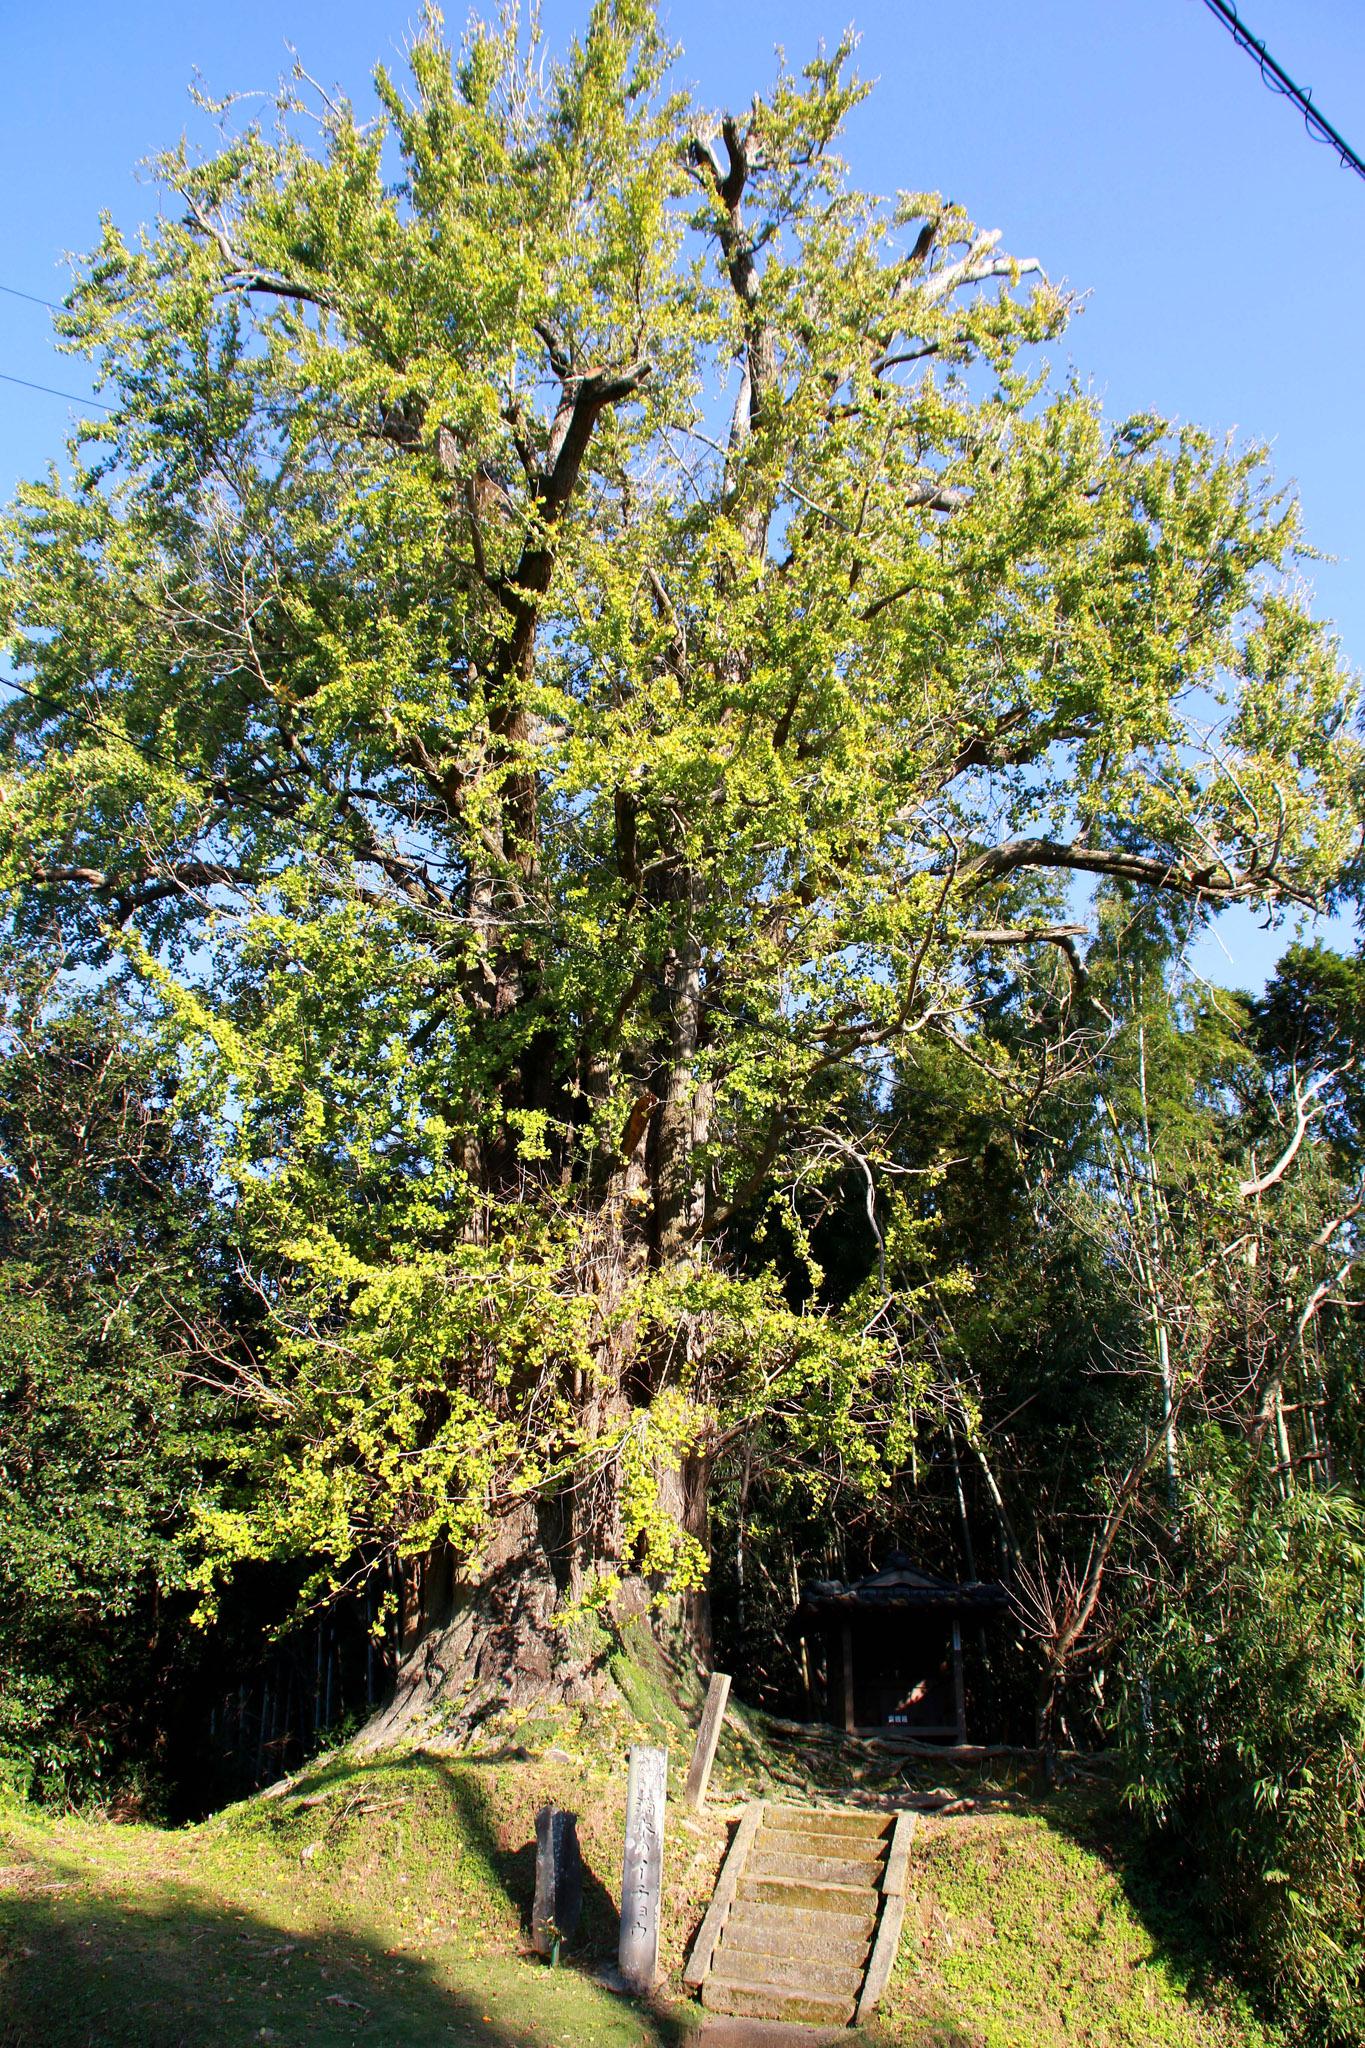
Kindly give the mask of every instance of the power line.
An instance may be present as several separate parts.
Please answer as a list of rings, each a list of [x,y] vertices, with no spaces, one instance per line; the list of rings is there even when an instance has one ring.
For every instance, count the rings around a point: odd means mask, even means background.
[[[1257,39],[1241,21],[1234,0],[1202,0],[1209,10],[1228,30],[1239,48],[1256,60],[1263,82],[1269,90],[1290,100],[1302,113],[1307,131],[1312,138],[1334,149],[1342,165],[1365,178],[1365,162],[1340,133],[1313,105],[1311,90],[1301,88],[1269,53],[1264,42]]]
[[[20,299],[54,312],[63,312],[64,308],[46,299],[0,283],[0,293]]]
[[[89,397],[84,397],[0,371],[0,380],[19,387],[64,399],[74,404],[111,412],[116,408]],[[53,302],[0,282],[0,293],[43,307],[56,314],[66,310]]]
[[[0,380],[19,387],[64,399],[81,406],[91,406],[110,413],[116,409],[92,398],[84,397],[0,371]],[[53,302],[0,282],[0,293],[59,313],[65,310]]]
[[[27,389],[64,399],[80,406],[90,406],[109,412],[113,412],[116,408],[89,397],[84,397],[0,371],[0,380]]]

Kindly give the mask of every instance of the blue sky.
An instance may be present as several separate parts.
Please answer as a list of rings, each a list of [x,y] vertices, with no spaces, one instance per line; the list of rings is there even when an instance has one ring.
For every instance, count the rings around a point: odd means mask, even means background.
[[[852,16],[862,36],[858,66],[878,87],[855,118],[846,147],[857,181],[874,190],[938,188],[963,203],[1016,254],[1039,256],[1051,276],[1088,295],[1062,349],[1119,415],[1149,408],[1271,445],[1277,473],[1301,492],[1311,540],[1337,559],[1310,566],[1320,611],[1337,622],[1347,658],[1365,664],[1365,379],[1363,375],[1365,184],[1307,137],[1292,107],[1271,95],[1200,0],[865,0]],[[0,3],[0,65],[8,82],[0,161],[6,220],[0,243],[0,286],[60,298],[63,252],[91,245],[102,207],[128,227],[154,210],[156,193],[136,177],[136,163],[195,123],[186,88],[197,69],[214,92],[268,88],[289,65],[288,41],[314,75],[363,101],[373,60],[397,53],[416,8],[352,0],[247,0],[209,11],[161,0],[70,0],[48,7]],[[851,0],[672,0],[664,16],[704,101],[740,106],[771,77],[778,42],[795,65],[848,20]],[[1365,155],[1365,13],[1358,0],[1246,0],[1244,19]],[[0,382],[0,496],[59,452],[70,409],[59,400]],[[55,355],[43,309],[0,293],[0,372],[81,393],[82,366]],[[1195,964],[1217,981],[1258,985],[1283,941],[1248,913],[1231,913],[1199,948]],[[582,6],[546,0],[544,21],[556,42],[582,19]]]

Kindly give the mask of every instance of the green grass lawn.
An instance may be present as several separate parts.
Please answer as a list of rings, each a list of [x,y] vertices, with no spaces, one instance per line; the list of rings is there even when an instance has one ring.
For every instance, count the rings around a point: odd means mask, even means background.
[[[601,2048],[684,2041],[687,2024],[614,1996],[594,1982],[586,1966],[610,1949],[612,1910],[598,1859],[611,1834],[606,1788],[592,1769],[491,1766],[417,1756],[396,1764],[334,1766],[300,1782],[293,1798],[253,1801],[201,1826],[178,1831],[10,1813],[0,1828],[0,2036],[7,2048],[220,2043],[355,2043],[601,2044]],[[580,1805],[588,1867],[580,1966],[551,1970],[527,1952],[524,1915],[534,1880],[534,1814],[549,1776],[562,1802]],[[698,1838],[708,1880],[725,1835],[719,1825]],[[691,1837],[675,1828],[673,1880]]]
[[[5,2048],[244,2048],[247,2043],[492,2044],[492,2048],[621,2048],[687,2044],[701,2015],[680,1995],[679,1968],[726,1848],[725,1807],[700,1822],[670,1805],[663,1959],[672,1991],[655,2006],[634,2005],[600,1987],[591,1970],[613,1954],[625,1787],[624,1759],[554,1745],[538,1758],[469,1759],[421,1754],[382,1762],[327,1762],[279,1797],[253,1800],[199,1826],[176,1830],[12,1809],[0,1814],[0,2043]],[[1271,2039],[1199,1984],[1200,1943],[1126,1882],[1100,1836],[1095,1801],[1068,1794],[1034,1811],[1008,1792],[988,1811],[921,1821],[913,1859],[914,1887],[896,1978],[871,2041],[915,2048],[1261,2048]],[[585,1865],[584,1925],[569,1966],[552,1971],[528,1950],[535,1811],[549,1797],[578,1810]],[[680,1787],[685,1746],[674,1742],[674,1777]]]
[[[1104,1808],[1073,1794],[1051,1800],[1043,1811],[1010,1810],[921,1821],[912,1860],[912,1889],[898,1965],[874,2039],[919,2048],[1198,2048],[1270,2048],[1274,2040],[1213,1974],[1207,1939],[1144,1885],[1124,1877],[1117,1855],[1107,1853],[1103,1835],[1123,1827],[1119,1814],[1103,1829]]]

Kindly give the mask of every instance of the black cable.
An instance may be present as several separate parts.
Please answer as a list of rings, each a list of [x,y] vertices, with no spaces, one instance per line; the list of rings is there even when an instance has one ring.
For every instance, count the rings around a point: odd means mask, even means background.
[[[0,283],[0,293],[17,298],[42,307],[54,312],[60,312],[66,309],[55,303],[40,297]]]
[[[85,398],[39,383],[0,371],[0,380],[27,389],[68,400],[76,405],[91,406],[110,413],[114,408],[92,398]],[[0,283],[0,293],[43,307],[52,312],[61,312],[65,309],[52,302],[10,286]]]
[[[1256,38],[1240,19],[1233,0],[1203,0],[1203,4],[1227,27],[1238,47],[1256,60],[1263,81],[1269,90],[1290,100],[1303,114],[1306,129],[1311,137],[1335,150],[1343,167],[1351,169],[1365,179],[1365,162],[1331,123],[1313,106],[1311,91],[1300,87],[1269,53],[1264,43]]]
[[[0,380],[20,387],[65,399],[79,406],[90,406],[112,413],[116,408],[89,397],[84,397],[15,376],[9,373],[0,372]]]
[[[116,409],[92,398],[85,398],[39,383],[0,371],[0,380],[27,389],[65,399],[77,405],[90,406],[109,412]],[[60,312],[65,309],[52,302],[10,286],[0,283],[0,293],[20,299],[54,312]]]

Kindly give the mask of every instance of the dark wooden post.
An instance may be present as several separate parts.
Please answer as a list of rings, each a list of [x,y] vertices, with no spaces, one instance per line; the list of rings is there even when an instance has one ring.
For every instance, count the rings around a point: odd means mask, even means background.
[[[582,1897],[582,1875],[581,1856],[576,1831],[576,1815],[548,1804],[537,1813],[536,1883],[532,1919],[532,1945],[538,1953],[557,1961],[561,1942],[571,1940],[578,1927]]]
[[[845,1618],[842,1629],[843,1704],[844,1708],[844,1727],[847,1732],[854,1732],[856,1723],[855,1718],[852,1630],[851,1619]]]
[[[692,1760],[685,1786],[685,1802],[692,1811],[700,1811],[704,1805],[722,1726],[731,1680],[727,1674],[712,1672]]]
[[[961,1628],[959,1619],[955,1614],[952,1621],[952,1652],[956,1731],[957,1745],[964,1745],[966,1740],[964,1672]]]

